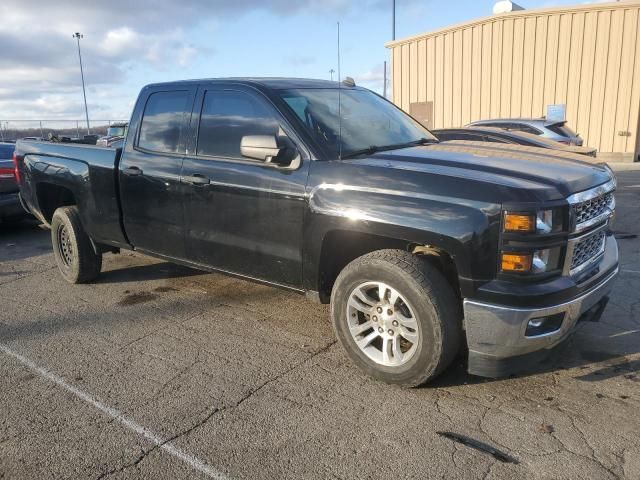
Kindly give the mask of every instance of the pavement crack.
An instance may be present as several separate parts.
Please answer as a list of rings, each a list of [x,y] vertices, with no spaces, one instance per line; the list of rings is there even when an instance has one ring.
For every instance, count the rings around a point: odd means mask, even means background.
[[[618,475],[610,468],[603,464],[603,462],[597,457],[596,452],[592,445],[588,442],[587,437],[580,427],[579,428],[576,422],[576,419],[570,415],[568,415],[571,424],[573,428],[579,435],[584,443],[590,451],[590,455],[585,455],[575,451],[569,450],[563,442],[559,441],[562,446],[567,451],[581,457],[594,462],[609,473],[613,478],[618,478]]]
[[[279,380],[298,368],[306,364],[319,355],[320,355],[328,350],[338,342],[335,340],[317,350],[311,355],[300,362],[294,365],[268,380],[264,382],[257,387],[251,390],[235,404],[223,410],[239,407],[244,402],[269,385]]]
[[[317,350],[308,357],[275,376],[269,379],[250,391],[232,405],[215,408],[199,421],[188,428],[179,432],[148,449],[144,451],[132,461],[103,473],[98,476],[96,480],[100,480],[128,469],[136,466],[150,454],[154,451],[169,443],[173,442],[191,433],[204,425],[217,414],[236,408],[269,385],[279,380],[288,374],[307,363],[328,350],[338,342],[335,340]],[[196,356],[194,363],[172,378],[174,379],[190,369],[200,360]],[[171,382],[170,379],[167,384]]]
[[[140,455],[130,462],[110,470],[99,475],[96,480],[101,480],[112,475],[119,473],[136,466],[141,462],[149,455],[153,452],[161,448],[165,445],[174,441],[190,433],[206,423],[217,413],[222,410],[218,408],[215,408],[199,421],[188,428],[179,432],[146,450],[143,449]]]

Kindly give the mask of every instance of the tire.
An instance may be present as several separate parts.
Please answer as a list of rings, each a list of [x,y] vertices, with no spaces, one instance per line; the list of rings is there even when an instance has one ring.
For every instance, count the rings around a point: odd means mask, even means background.
[[[51,223],[51,232],[54,255],[58,267],[64,279],[68,282],[74,284],[91,282],[99,275],[102,264],[102,255],[95,253],[91,240],[85,231],[80,220],[76,206],[58,208],[54,213]]]
[[[461,312],[459,301],[452,288],[440,271],[421,257],[399,250],[380,250],[362,256],[348,264],[338,276],[332,290],[331,311],[333,326],[337,337],[354,363],[370,376],[385,382],[410,387],[419,386],[435,378],[452,362],[458,351],[461,340]],[[380,291],[384,291],[384,299],[380,299]]]

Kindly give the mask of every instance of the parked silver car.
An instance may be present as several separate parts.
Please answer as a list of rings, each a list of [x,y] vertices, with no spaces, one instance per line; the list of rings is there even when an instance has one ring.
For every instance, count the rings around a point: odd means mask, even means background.
[[[558,121],[548,120],[543,117],[532,119],[523,118],[507,119],[496,119],[475,121],[466,126],[480,126],[500,128],[504,130],[524,132],[537,135],[568,145],[583,146],[583,139],[569,127],[567,126],[566,121]]]

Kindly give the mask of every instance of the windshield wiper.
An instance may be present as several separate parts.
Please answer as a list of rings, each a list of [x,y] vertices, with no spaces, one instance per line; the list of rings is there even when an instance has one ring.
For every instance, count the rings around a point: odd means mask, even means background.
[[[368,154],[370,155],[377,152],[389,150],[392,150],[433,143],[439,142],[435,139],[431,139],[424,137],[410,142],[404,143],[380,146],[372,145],[366,148],[361,149],[350,152],[341,156],[342,159],[346,159],[355,157],[361,155]]]
[[[372,154],[377,152],[384,148],[384,147],[372,145],[369,147],[353,151],[348,153],[341,156],[341,159],[346,159],[355,157],[361,155],[368,154]]]
[[[393,147],[398,148],[409,148],[407,147],[422,145],[435,143],[439,143],[440,142],[436,139],[431,139],[424,137],[421,138],[414,141],[408,142],[404,144],[396,145]]]

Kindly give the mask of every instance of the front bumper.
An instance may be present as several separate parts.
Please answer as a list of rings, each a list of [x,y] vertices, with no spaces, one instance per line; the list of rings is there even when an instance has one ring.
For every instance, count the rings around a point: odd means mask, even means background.
[[[515,373],[534,364],[545,356],[548,351],[564,340],[573,332],[580,319],[598,320],[593,318],[595,312],[598,317],[602,313],[618,271],[618,252],[615,240],[612,236],[607,239],[605,254],[599,265],[601,270],[608,273],[587,291],[577,297],[562,303],[534,308],[521,308],[480,302],[469,299],[464,299],[464,312],[466,333],[469,350],[469,373],[480,376],[499,377]],[[547,333],[531,336],[524,335],[530,320],[552,316],[559,314],[564,315],[562,323],[558,329]]]
[[[18,193],[10,193],[6,194],[0,194],[0,220],[17,218],[28,215],[23,208]]]

